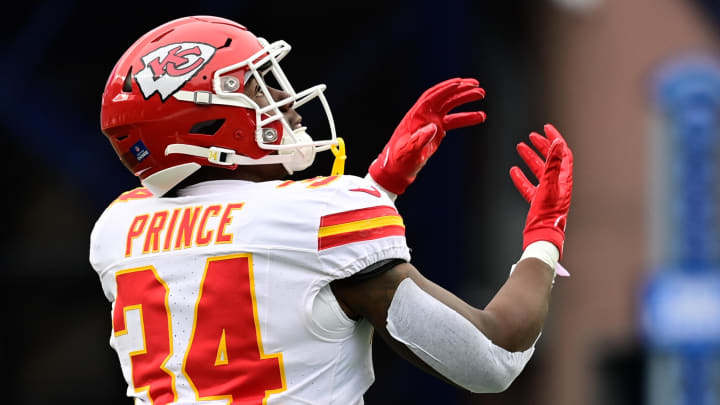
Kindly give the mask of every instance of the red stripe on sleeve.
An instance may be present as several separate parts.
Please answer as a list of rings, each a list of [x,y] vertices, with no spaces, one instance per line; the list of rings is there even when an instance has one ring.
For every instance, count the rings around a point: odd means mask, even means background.
[[[381,227],[344,233],[322,237],[318,239],[318,250],[326,249],[350,243],[362,241],[378,239],[390,236],[405,236],[405,229],[403,226],[395,225]]]
[[[320,227],[326,227],[356,221],[386,216],[397,216],[399,215],[396,209],[390,206],[375,206],[377,207],[372,207],[337,213],[321,217],[320,223]]]

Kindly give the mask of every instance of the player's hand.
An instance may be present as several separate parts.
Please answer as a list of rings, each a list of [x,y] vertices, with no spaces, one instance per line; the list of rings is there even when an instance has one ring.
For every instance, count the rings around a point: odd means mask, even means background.
[[[485,95],[485,90],[479,87],[475,79],[454,78],[440,83],[425,91],[405,116],[395,130],[390,140],[376,159],[370,165],[369,174],[377,183],[390,192],[400,195],[405,191],[406,187],[414,181],[417,174],[437,149],[447,131],[457,128],[475,125],[485,121],[487,115],[482,111],[463,112],[448,114],[453,109],[467,103],[483,99]]]
[[[546,137],[534,132],[529,137],[532,144],[540,152],[541,157],[526,144],[522,142],[517,145],[517,151],[538,181],[538,186],[533,185],[527,178],[519,167],[515,166],[510,169],[510,175],[514,184],[524,199],[530,203],[530,207],[523,234],[523,249],[533,242],[540,241],[547,241],[553,243],[558,249],[562,258],[566,221],[571,201],[573,180],[572,176],[573,164],[573,157],[572,152],[564,139],[554,126],[547,124],[544,128]]]

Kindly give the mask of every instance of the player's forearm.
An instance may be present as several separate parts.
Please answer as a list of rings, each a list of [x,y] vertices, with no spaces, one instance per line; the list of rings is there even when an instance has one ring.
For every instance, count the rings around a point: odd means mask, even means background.
[[[537,186],[530,182],[517,165],[510,169],[511,179],[522,196],[530,205],[523,232],[523,254],[512,275],[481,314],[487,318],[484,323],[490,337],[497,345],[512,351],[523,350],[531,347],[541,331],[548,309],[551,289],[558,261],[562,255],[565,238],[565,227],[570,206],[573,182],[573,155],[565,140],[553,125],[545,124],[544,129],[546,137],[532,131],[529,137],[531,143],[539,153],[523,142],[517,145],[518,153],[538,181]]]
[[[418,273],[410,273],[410,277],[423,289],[468,320],[482,333],[498,346],[511,352],[525,351],[533,345],[541,330],[548,311],[553,272],[547,264],[535,258],[527,258],[519,262],[510,277],[487,306],[481,310],[470,305],[450,292],[424,278]]]
[[[553,278],[553,270],[543,261],[533,258],[527,258],[519,262],[510,277],[482,312],[483,322],[483,332],[497,345],[511,352],[522,351],[532,347],[542,329],[548,310]]]
[[[510,351],[493,342],[485,332],[489,327],[485,322],[495,314],[473,308],[440,287],[412,274],[400,283],[395,292],[387,316],[385,329],[394,340],[405,345],[410,351],[428,366],[455,384],[472,392],[500,392],[506,389],[520,373],[532,355],[534,350]],[[417,285],[416,280],[424,286]]]

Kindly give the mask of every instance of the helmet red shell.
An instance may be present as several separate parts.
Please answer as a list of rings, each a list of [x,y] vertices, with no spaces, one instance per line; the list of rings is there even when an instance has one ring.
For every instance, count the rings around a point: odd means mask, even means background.
[[[101,128],[125,166],[142,180],[162,170],[189,163],[235,169],[237,165],[215,165],[205,158],[183,154],[165,154],[166,147],[172,143],[225,148],[254,159],[260,158],[273,152],[259,147],[255,139],[256,115],[254,110],[235,106],[215,105],[203,105],[174,99],[171,94],[149,93],[147,87],[142,88],[136,74],[144,69],[152,68],[153,75],[171,76],[178,87],[170,90],[202,91],[213,92],[213,75],[217,70],[247,59],[263,49],[257,37],[241,25],[231,20],[208,16],[195,16],[177,19],[157,27],[141,37],[128,49],[116,64],[108,80],[102,97]],[[191,129],[204,122],[222,123],[213,133],[192,133]],[[165,57],[149,60],[148,55],[161,49],[169,49]],[[282,136],[282,124],[275,122],[268,125],[280,134],[275,144],[280,144]],[[235,77],[244,78],[244,72],[232,72]],[[200,53],[198,46],[210,50],[208,54]],[[244,81],[240,80],[238,92],[243,92]]]

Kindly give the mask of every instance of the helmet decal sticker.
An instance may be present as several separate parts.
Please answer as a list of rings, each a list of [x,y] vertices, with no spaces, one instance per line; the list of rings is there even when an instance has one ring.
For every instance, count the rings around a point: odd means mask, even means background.
[[[138,162],[139,162],[146,158],[150,153],[149,151],[142,141],[139,141],[136,143],[131,147],[131,151],[135,157]]]
[[[135,79],[145,99],[149,99],[155,92],[159,93],[163,102],[171,95],[177,91],[201,70],[204,65],[211,59],[217,49],[209,44],[190,42],[183,42],[166,45],[156,49],[141,58],[145,67],[135,75]]]

